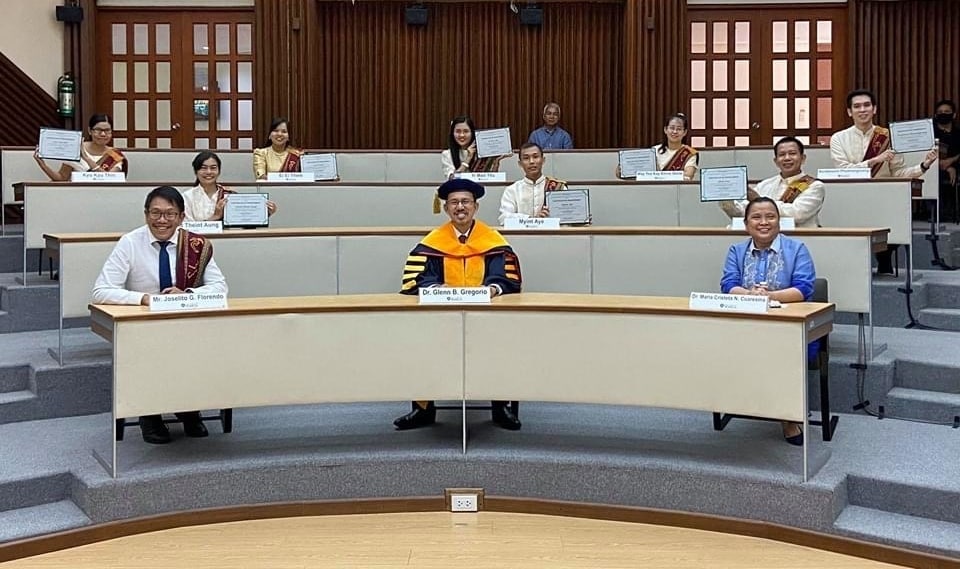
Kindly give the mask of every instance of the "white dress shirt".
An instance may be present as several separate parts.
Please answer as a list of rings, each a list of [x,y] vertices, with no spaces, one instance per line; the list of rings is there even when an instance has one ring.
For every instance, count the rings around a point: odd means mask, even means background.
[[[831,136],[830,145],[831,157],[836,168],[862,168],[870,166],[864,158],[876,126],[874,125],[865,133],[854,125],[844,130],[835,133]],[[903,155],[894,155],[893,159],[882,164],[875,177],[887,177],[916,178],[922,176],[923,172],[919,164],[911,167],[905,166]]]
[[[505,188],[500,205],[499,222],[502,226],[507,218],[527,218],[534,217],[545,202],[545,188],[547,180],[546,176],[541,175],[536,181],[532,181],[527,178],[522,179]]]
[[[787,178],[777,175],[762,181],[756,186],[755,191],[762,197],[768,197],[775,201],[781,216],[793,218],[796,227],[820,227],[819,216],[825,195],[825,186],[821,180],[815,180],[790,203],[783,202],[781,198],[791,184],[806,175],[802,172],[794,176]],[[726,201],[719,202],[721,209],[731,217],[744,217],[748,200]]]
[[[183,193],[185,205],[185,217],[187,221],[206,221],[212,218],[215,210],[219,191],[214,193],[213,197],[208,196],[204,189],[199,184]]]
[[[159,272],[160,245],[146,224],[122,236],[105,263],[93,289],[93,303],[98,304],[118,304],[139,305],[144,294],[156,294],[160,293]],[[204,293],[227,293],[227,286],[223,274],[211,257],[203,275],[203,285],[190,291]],[[174,232],[167,246],[172,279],[176,277],[177,250],[178,232]]]

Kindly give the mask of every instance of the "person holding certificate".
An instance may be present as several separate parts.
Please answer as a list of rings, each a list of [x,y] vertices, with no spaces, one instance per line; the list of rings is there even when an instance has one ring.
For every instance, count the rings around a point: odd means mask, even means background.
[[[932,148],[918,165],[906,167],[902,156],[893,151],[890,129],[874,125],[874,120],[877,110],[875,94],[865,89],[850,91],[846,98],[847,113],[853,121],[853,126],[833,134],[830,141],[831,157],[836,168],[870,168],[870,177],[890,177],[917,178],[922,176],[938,158],[938,151]],[[894,274],[892,256],[898,246],[892,244],[886,251],[877,253],[878,274]]]
[[[185,220],[190,221],[222,221],[226,204],[226,195],[236,192],[218,182],[221,171],[221,160],[217,154],[210,151],[201,151],[193,160],[192,164],[196,177],[195,186],[183,193],[185,205]],[[277,209],[276,203],[267,200],[267,209],[268,215],[273,215]]]
[[[693,180],[697,170],[699,157],[697,150],[683,142],[689,130],[689,121],[683,113],[676,113],[665,118],[663,129],[663,139],[661,144],[653,147],[658,171],[682,171],[684,180]],[[616,171],[617,177],[623,178],[619,164]]]
[[[456,173],[471,172],[494,172],[499,170],[499,166],[503,156],[481,158],[477,157],[477,149],[475,137],[476,128],[472,119],[467,115],[455,117],[451,122],[448,138],[448,148],[441,152],[441,165],[444,179],[452,179]]]
[[[751,200],[763,196],[774,200],[782,217],[793,218],[796,227],[820,227],[819,215],[824,199],[824,183],[804,173],[803,168],[806,159],[803,143],[795,137],[787,136],[779,140],[774,146],[774,162],[780,171],[778,175],[764,180],[747,190],[747,201],[724,201],[718,202],[722,210],[730,217],[744,217],[746,208]]]
[[[40,155],[39,148],[34,152],[34,157],[39,166],[51,181],[62,182],[71,181],[72,171],[123,172],[127,172],[127,161],[122,152],[110,146],[112,141],[113,129],[111,118],[105,114],[93,114],[88,121],[88,129],[89,139],[81,143],[79,160],[65,160],[60,162],[60,168],[55,171]]]
[[[813,296],[815,276],[815,268],[809,252],[803,243],[780,234],[780,215],[776,201],[767,197],[759,197],[750,201],[745,210],[745,224],[750,237],[747,241],[731,245],[724,264],[720,285],[722,294],[761,295],[783,303],[809,301]],[[803,445],[803,434],[799,424],[784,422],[782,426],[783,435],[788,444]],[[813,343],[808,349],[808,356],[814,355],[819,343]]]
[[[519,164],[525,175],[523,179],[516,182],[507,187],[502,196],[500,207],[499,221],[502,226],[507,218],[550,217],[550,212],[546,200],[547,192],[566,190],[566,182],[542,175],[542,171],[546,158],[541,147],[537,143],[528,142],[521,146],[519,152]]]
[[[223,275],[213,259],[212,245],[202,236],[178,228],[184,217],[184,202],[179,190],[169,186],[154,188],[147,196],[144,208],[145,225],[122,236],[106,261],[94,285],[92,299],[94,304],[116,304],[149,305],[152,294],[179,294],[185,292],[214,293],[227,293],[227,285]],[[140,417],[140,426],[144,442],[154,444],[165,444],[171,441],[170,433],[159,415]],[[207,432],[197,411],[176,414],[183,421],[184,432],[189,437],[206,437]],[[174,357],[175,349],[170,346],[160,346]]]
[[[518,257],[509,244],[498,231],[475,219],[479,206],[478,201],[485,193],[484,187],[470,180],[453,178],[438,187],[438,195],[444,202],[444,210],[451,220],[432,231],[409,253],[403,270],[401,294],[419,295],[419,289],[433,287],[490,287],[491,297],[520,292],[522,283]],[[398,430],[414,429],[434,424],[437,411],[432,401],[415,401],[411,412],[396,419],[393,423]],[[492,401],[493,421],[504,429],[515,430],[521,429],[521,423],[505,401]]]
[[[264,180],[269,172],[300,172],[300,157],[304,152],[292,146],[288,121],[284,118],[274,118],[270,125],[270,133],[263,147],[255,149],[253,153],[253,164],[255,179]]]

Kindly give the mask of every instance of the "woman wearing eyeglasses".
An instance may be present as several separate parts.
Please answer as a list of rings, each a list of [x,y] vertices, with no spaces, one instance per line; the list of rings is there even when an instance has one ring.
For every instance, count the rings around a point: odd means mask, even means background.
[[[54,170],[44,159],[39,156],[39,147],[35,150],[34,157],[40,167],[51,181],[71,181],[72,171],[121,172],[127,172],[127,161],[122,152],[110,146],[112,141],[113,127],[110,117],[105,114],[95,114],[90,117],[88,131],[89,139],[81,143],[81,155],[79,161],[61,161],[59,170]]]
[[[664,122],[662,143],[653,147],[658,170],[663,171],[682,171],[684,180],[693,180],[697,170],[699,157],[697,150],[683,142],[689,131],[689,121],[683,113],[676,113],[666,117]],[[619,164],[616,171],[616,176],[622,178]]]
[[[200,151],[191,163],[196,176],[195,186],[183,193],[185,208],[184,213],[187,221],[218,221],[222,220],[227,195],[235,191],[219,183],[222,163],[218,155],[209,151]],[[278,208],[273,201],[267,201],[268,215],[273,215]]]

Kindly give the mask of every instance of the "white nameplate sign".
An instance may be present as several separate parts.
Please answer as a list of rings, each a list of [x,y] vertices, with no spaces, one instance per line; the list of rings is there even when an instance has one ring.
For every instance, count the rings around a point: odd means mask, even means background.
[[[684,171],[638,171],[636,174],[636,181],[684,181]]]
[[[690,295],[689,308],[699,310],[731,312],[750,313],[768,313],[768,297],[756,295],[741,295],[692,292]]]
[[[531,230],[547,230],[560,229],[560,218],[507,218],[504,222],[504,229]]]
[[[871,179],[871,169],[866,167],[862,168],[840,168],[818,169],[817,174],[817,178],[824,180],[837,179]]]
[[[783,230],[795,230],[795,220],[790,217],[781,217],[779,221],[780,229]],[[744,219],[743,217],[734,217],[731,221],[730,229],[742,231],[746,230]]]
[[[489,287],[432,287],[432,288],[419,288],[419,304],[424,305],[457,304],[490,304],[491,300],[491,292]]]
[[[463,172],[455,174],[455,178],[466,179],[479,183],[492,182],[506,182],[506,172]]]
[[[162,295],[160,294],[150,295],[150,312],[162,312],[223,309],[227,308],[227,297],[225,293],[182,293]]]
[[[299,183],[311,183],[315,182],[314,172],[271,172],[267,174],[267,182],[283,182],[288,183],[292,182]]]
[[[92,182],[97,183],[101,182],[118,183],[125,182],[125,174],[121,172],[84,171],[85,172],[74,171],[71,175],[71,182]]]
[[[223,226],[222,221],[186,221],[186,220],[181,223],[182,228],[194,233],[201,234],[217,234],[223,232]]]

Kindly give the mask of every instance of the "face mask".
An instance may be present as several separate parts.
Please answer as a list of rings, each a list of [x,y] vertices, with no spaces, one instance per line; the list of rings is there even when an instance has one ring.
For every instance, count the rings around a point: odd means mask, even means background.
[[[953,120],[953,115],[949,113],[937,113],[934,119],[937,124],[950,124]]]

